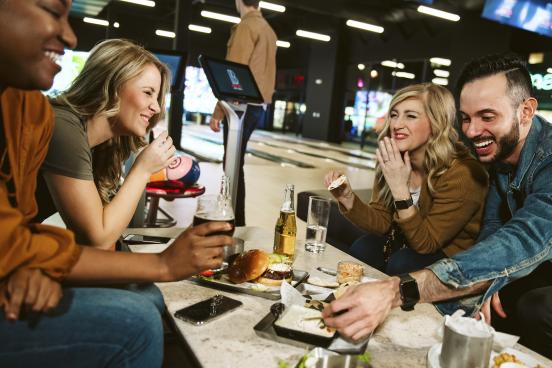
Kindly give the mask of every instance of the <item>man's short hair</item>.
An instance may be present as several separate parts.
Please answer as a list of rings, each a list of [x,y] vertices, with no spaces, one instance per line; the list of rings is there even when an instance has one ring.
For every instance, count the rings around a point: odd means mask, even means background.
[[[534,97],[534,93],[530,74],[527,68],[525,61],[515,54],[497,54],[481,57],[474,60],[465,65],[461,73],[456,86],[457,95],[459,96],[463,88],[466,84],[478,79],[494,75],[503,73],[507,79],[508,93],[514,106],[516,107],[527,98]]]
[[[241,0],[245,6],[258,8],[259,6],[259,0]]]

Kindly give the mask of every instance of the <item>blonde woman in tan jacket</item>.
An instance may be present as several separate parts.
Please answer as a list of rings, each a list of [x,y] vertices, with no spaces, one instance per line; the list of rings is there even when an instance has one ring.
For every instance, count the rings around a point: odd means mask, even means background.
[[[360,260],[391,275],[399,274],[417,270],[438,260],[469,248],[475,242],[480,229],[488,183],[488,176],[483,166],[469,154],[468,150],[459,140],[458,134],[454,128],[456,113],[453,96],[446,88],[429,83],[408,86],[398,91],[392,99],[384,127],[379,137],[379,146],[376,152],[378,163],[371,201],[366,205],[354,193],[347,181],[331,192],[338,201],[342,213],[352,222],[369,233],[352,243],[349,252]],[[324,177],[326,186],[342,174],[333,170]]]

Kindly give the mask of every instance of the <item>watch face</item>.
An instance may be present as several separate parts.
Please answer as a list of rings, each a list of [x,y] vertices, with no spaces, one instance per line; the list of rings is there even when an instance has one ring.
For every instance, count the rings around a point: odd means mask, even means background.
[[[413,281],[408,281],[404,283],[401,285],[403,297],[409,301],[417,302],[419,299],[419,293],[416,281],[412,280]]]

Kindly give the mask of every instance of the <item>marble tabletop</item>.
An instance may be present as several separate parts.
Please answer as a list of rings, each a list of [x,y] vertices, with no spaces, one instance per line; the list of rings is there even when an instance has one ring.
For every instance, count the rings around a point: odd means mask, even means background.
[[[175,324],[185,340],[203,367],[222,367],[265,368],[278,367],[279,362],[286,362],[289,367],[294,367],[301,357],[306,353],[304,349],[258,337],[253,328],[268,312],[274,301],[244,294],[231,293],[200,286],[190,281],[185,281],[157,284],[163,294],[167,308],[172,318],[174,311],[208,298],[216,294],[223,294],[244,302],[242,306],[218,319],[201,326],[197,326],[175,319]],[[374,333],[369,342],[368,349],[372,357],[373,366],[380,368],[407,368],[426,367],[426,356],[430,347],[440,341],[435,333],[444,319],[431,304],[418,304],[413,312],[405,312],[399,309],[394,309],[386,320]],[[324,254],[314,254],[304,251],[303,241],[298,238],[294,268],[311,272],[319,266],[336,269],[338,260],[358,260],[328,244]],[[235,236],[245,240],[245,249],[261,249],[272,252],[273,233],[264,229],[253,227],[236,228]],[[127,233],[175,237],[182,229],[170,228],[168,229],[128,229]],[[131,249],[136,252],[157,252],[162,250],[166,245],[134,245]],[[552,362],[518,344],[515,348],[531,354],[552,368]],[[384,278],[385,274],[365,265],[365,275],[374,278]]]

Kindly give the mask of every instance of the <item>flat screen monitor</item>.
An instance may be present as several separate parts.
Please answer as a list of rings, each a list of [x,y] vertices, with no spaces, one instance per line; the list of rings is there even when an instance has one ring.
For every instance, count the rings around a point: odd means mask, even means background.
[[[264,101],[251,71],[247,65],[241,64],[200,55],[199,61],[204,70],[214,95],[220,100],[231,100],[248,103],[263,103]]]
[[[171,72],[171,90],[182,90],[184,87],[185,77],[187,58],[184,52],[169,50],[158,50],[150,49],[151,52],[154,53],[157,58],[168,66]]]
[[[195,112],[207,114],[212,114],[217,103],[217,99],[214,95],[210,87],[209,82],[202,68],[191,66],[186,66],[186,76],[184,98],[184,110],[187,112]]]
[[[386,115],[392,98],[392,94],[381,91],[373,91],[361,90],[356,92],[353,112],[351,118],[355,131],[358,135],[367,129],[374,129],[379,121],[383,121]]]
[[[482,13],[482,17],[498,22],[544,35],[552,37],[552,2],[544,0],[486,0],[484,8]]]

